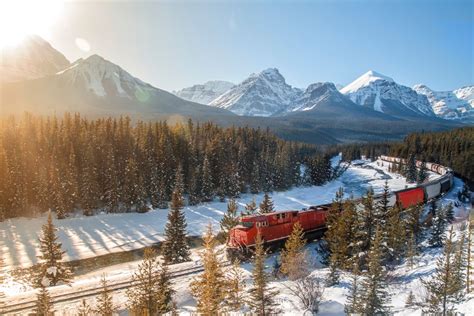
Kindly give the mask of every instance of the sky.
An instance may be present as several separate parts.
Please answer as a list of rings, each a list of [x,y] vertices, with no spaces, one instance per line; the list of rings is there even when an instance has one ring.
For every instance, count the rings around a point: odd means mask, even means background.
[[[380,72],[407,86],[422,83],[436,90],[450,90],[474,83],[474,1],[401,1],[331,1],[318,1],[96,1],[66,2],[59,17],[51,29],[48,40],[71,61],[94,54],[98,54],[122,67],[133,75],[160,88],[171,91],[210,80],[226,80],[238,83],[250,74],[271,67],[277,67],[290,85],[303,88],[313,82],[328,81],[344,85],[349,83],[368,70]]]

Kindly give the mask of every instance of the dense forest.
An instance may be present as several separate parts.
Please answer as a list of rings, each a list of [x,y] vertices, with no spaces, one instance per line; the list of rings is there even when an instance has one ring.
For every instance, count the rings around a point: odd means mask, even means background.
[[[50,209],[56,212],[59,218],[76,209],[81,209],[87,215],[91,215],[97,210],[103,210],[107,212],[146,211],[150,208],[167,208],[171,197],[173,183],[178,174],[182,179],[188,204],[210,201],[216,198],[237,197],[242,192],[258,193],[263,191],[284,190],[303,183],[322,184],[331,177],[329,157],[316,155],[315,146],[281,140],[266,130],[236,127],[221,128],[211,123],[196,124],[191,121],[171,127],[164,122],[132,122],[128,117],[90,120],[77,115],[66,114],[63,118],[49,117],[37,117],[26,114],[21,118],[0,118],[0,213],[0,217],[31,216]],[[301,163],[307,164],[306,177],[301,174]]]
[[[426,132],[409,134],[402,142],[358,144],[341,145],[330,148],[329,152],[342,152],[344,160],[349,160],[358,159],[363,155],[368,158],[374,158],[382,154],[405,158],[409,158],[410,154],[414,154],[418,160],[424,160],[428,162],[435,162],[450,167],[459,175],[473,184],[474,180],[474,127],[466,127],[443,132]]]

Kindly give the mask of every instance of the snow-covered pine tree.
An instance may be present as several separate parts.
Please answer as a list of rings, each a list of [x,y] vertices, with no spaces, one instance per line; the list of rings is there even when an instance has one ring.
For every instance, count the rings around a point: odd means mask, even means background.
[[[453,306],[459,299],[459,294],[462,293],[463,288],[456,276],[456,248],[453,240],[454,236],[453,228],[451,227],[443,249],[443,254],[437,261],[435,272],[431,279],[423,282],[428,292],[428,304],[427,308],[424,312],[431,314],[447,315],[453,312],[454,306]]]
[[[361,314],[363,310],[363,302],[361,297],[360,281],[360,271],[358,262],[355,262],[353,266],[351,277],[351,282],[350,291],[345,304],[344,311],[347,315],[354,315]]]
[[[230,269],[228,270],[226,278],[227,280],[227,286],[225,296],[225,304],[227,312],[239,312],[245,304],[245,281],[240,268],[240,263],[238,260],[234,260]]]
[[[259,211],[261,214],[270,213],[274,211],[274,207],[273,202],[271,198],[267,192],[265,192],[263,200],[260,204],[259,207]]]
[[[68,284],[72,278],[72,274],[62,261],[65,251],[61,250],[62,244],[58,241],[58,237],[56,234],[57,229],[54,225],[52,219],[52,212],[48,213],[47,223],[43,225],[41,235],[39,238],[41,255],[37,257],[40,259],[40,266],[37,277],[37,285],[48,286],[53,286],[61,282]]]
[[[182,177],[179,167],[175,179],[176,180],[175,187],[172,194],[172,199],[170,205],[170,210],[168,214],[168,221],[165,227],[165,240],[163,244],[161,252],[164,258],[166,264],[172,264],[184,262],[189,260],[189,248],[186,237],[186,227],[187,227],[185,215],[181,210],[184,206],[183,197],[183,190]]]
[[[203,161],[202,172],[201,191],[201,195],[203,202],[209,202],[213,200],[215,194],[214,189],[213,180],[208,157],[206,154]]]
[[[276,305],[274,299],[274,298],[278,293],[276,290],[269,288],[268,281],[269,277],[265,269],[265,262],[266,256],[261,236],[258,232],[256,239],[254,259],[254,264],[252,273],[253,277],[253,284],[249,292],[250,296],[248,304],[249,304],[254,312],[259,315],[270,315],[277,313]]]
[[[406,174],[407,182],[412,183],[416,182],[417,180],[417,174],[416,161],[414,153],[410,153],[407,162],[406,170]]]
[[[363,208],[360,213],[360,220],[359,222],[361,226],[359,230],[361,241],[361,250],[366,251],[370,249],[372,241],[374,238],[375,232],[374,228],[376,227],[377,221],[377,217],[376,210],[374,204],[374,190],[370,187],[367,191],[366,195],[362,199]]]
[[[428,241],[431,247],[442,247],[445,239],[445,232],[448,225],[444,208],[436,208],[436,202],[432,202],[431,210],[435,212],[434,216],[432,219],[431,231],[431,235]]]
[[[191,291],[197,303],[197,313],[205,315],[217,315],[221,310],[225,299],[226,289],[226,281],[223,270],[221,261],[219,257],[220,253],[216,248],[217,244],[217,241],[212,231],[212,226],[209,224],[207,229],[203,237],[204,245],[204,250],[201,254],[201,256],[204,272],[194,279],[191,284]]]
[[[382,234],[386,237],[383,244],[385,244],[387,249],[384,251],[386,255],[386,259],[392,262],[398,263],[402,258],[405,249],[406,243],[406,224],[404,220],[404,212],[402,208],[398,204],[391,208],[388,215],[389,217],[385,226],[384,231]]]
[[[54,314],[53,305],[51,297],[46,287],[42,285],[37,295],[35,313],[35,315],[40,316],[53,316]]]
[[[241,186],[242,188],[241,180],[239,172],[239,167],[237,163],[233,162],[232,162],[230,167],[230,171],[229,177],[226,182],[227,182],[226,191],[226,195],[232,198],[237,198],[240,196]]]
[[[228,201],[227,206],[227,211],[224,215],[220,222],[220,226],[226,237],[228,236],[229,231],[239,223],[239,217],[237,212],[238,210],[238,206],[235,200],[235,199],[232,198]]]
[[[143,261],[139,264],[138,269],[134,274],[132,278],[132,285],[134,286],[127,290],[128,303],[132,312],[137,315],[149,315],[164,314],[171,311],[172,305],[172,296],[174,292],[171,287],[169,274],[166,266],[159,263],[156,252],[153,248],[145,248]]]
[[[405,307],[408,308],[412,308],[416,306],[417,304],[415,296],[412,291],[410,291],[408,296],[405,302]]]
[[[246,204],[245,209],[245,213],[242,215],[251,215],[256,213],[257,211],[257,206],[255,196],[252,199],[252,201]]]
[[[420,240],[421,238],[422,226],[420,223],[420,218],[424,208],[423,204],[420,204],[422,203],[412,206],[405,210],[406,216],[405,221],[406,219],[407,229],[410,233],[413,233],[416,245]]]
[[[304,250],[304,247],[306,243],[304,236],[303,228],[299,222],[296,222],[293,226],[292,232],[287,240],[281,253],[281,265],[280,269],[283,275],[285,275],[291,280],[295,280],[305,276],[308,274],[308,269],[306,259],[306,254]]]
[[[261,192],[262,189],[260,167],[259,168],[259,163],[257,159],[256,158],[253,162],[252,173],[251,171],[250,188],[250,192],[253,194],[257,194],[257,193]]]
[[[460,301],[464,296],[464,290],[466,286],[465,282],[466,278],[467,259],[466,242],[466,236],[464,232],[461,232],[461,235],[456,245],[454,260],[454,274],[452,277],[454,278],[453,282],[458,288],[457,295],[455,295],[455,300]]]
[[[422,160],[422,162],[417,174],[417,183],[420,184],[424,183],[424,182],[428,177],[427,171],[426,164],[425,160]]]
[[[326,219],[327,230],[325,232],[323,240],[319,243],[318,249],[321,254],[322,259],[322,263],[330,265],[331,261],[330,259],[331,253],[331,249],[335,249],[334,244],[337,244],[338,240],[337,229],[339,228],[337,224],[339,220],[340,215],[344,209],[343,202],[343,198],[344,192],[341,186],[336,193]],[[332,266],[333,272],[339,265],[339,256],[335,256],[332,261],[334,265]],[[333,260],[337,258],[337,262]]]
[[[443,206],[446,217],[446,219],[448,223],[452,223],[454,220],[454,208],[452,204],[453,203],[448,203],[447,205]]]
[[[111,291],[108,286],[106,276],[107,275],[103,274],[101,280],[101,291],[99,295],[96,300],[96,302],[95,313],[99,315],[100,316],[112,316],[115,311],[116,311],[116,307],[113,303],[113,298],[111,292]]]
[[[84,298],[81,302],[81,303],[77,308],[77,316],[88,316],[93,314],[93,311],[89,304],[87,303],[85,299]]]
[[[389,312],[388,304],[390,300],[389,293],[387,289],[386,270],[383,264],[383,259],[384,257],[382,245],[382,233],[380,227],[377,226],[374,239],[368,254],[368,269],[366,277],[362,283],[362,301],[364,302],[363,313],[365,315],[370,315],[385,314]]]

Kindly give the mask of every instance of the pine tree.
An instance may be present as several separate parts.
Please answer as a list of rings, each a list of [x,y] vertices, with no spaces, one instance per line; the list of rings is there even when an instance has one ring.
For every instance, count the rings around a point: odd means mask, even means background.
[[[383,265],[383,259],[384,257],[382,245],[382,233],[380,227],[377,226],[374,240],[371,246],[368,256],[368,269],[366,277],[362,284],[363,301],[364,303],[363,314],[368,315],[372,315],[388,313],[389,309],[387,305],[390,300],[389,294],[386,288],[386,273],[385,268]]]
[[[46,287],[45,286],[41,286],[40,290],[37,295],[35,314],[39,316],[53,316],[54,314],[52,300],[48,291]]]
[[[428,292],[428,307],[425,312],[432,314],[434,313],[442,315],[447,315],[452,313],[454,308],[453,304],[458,301],[463,288],[459,278],[457,277],[457,268],[455,244],[453,240],[454,234],[452,226],[451,228],[443,250],[443,254],[437,261],[435,272],[431,279],[423,282]]]
[[[371,244],[375,234],[374,228],[378,225],[377,220],[378,218],[374,204],[374,193],[372,188],[368,188],[366,195],[362,199],[363,208],[360,213],[361,218],[360,223],[361,227],[360,228],[359,233],[361,240],[361,250],[365,251],[371,248]]]
[[[172,296],[174,292],[171,287],[169,274],[166,266],[160,266],[155,250],[152,248],[145,248],[143,261],[139,264],[137,272],[133,275],[132,280],[133,287],[127,290],[127,296],[129,301],[130,309],[140,315],[144,314],[147,315],[164,314],[171,311],[172,303]]]
[[[389,260],[396,263],[402,259],[403,253],[405,249],[406,236],[406,224],[403,218],[404,214],[403,210],[398,203],[390,211],[388,220],[385,229],[385,233],[381,233],[386,236],[386,242],[387,250],[384,252]]]
[[[425,181],[428,177],[427,171],[426,164],[425,160],[422,160],[422,162],[417,174],[417,183],[420,184],[424,183]]]
[[[227,279],[227,287],[225,297],[225,304],[227,311],[239,312],[244,305],[245,301],[244,292],[245,294],[245,281],[240,268],[240,263],[238,260],[234,260],[231,267],[228,272]]]
[[[345,304],[344,311],[347,315],[361,314],[363,309],[363,302],[361,297],[360,288],[360,275],[359,264],[356,262],[353,267],[351,278],[351,282],[350,291]]]
[[[447,225],[446,215],[444,208],[435,210],[435,214],[432,220],[432,228],[431,235],[428,241],[431,247],[442,247],[445,239],[445,233]],[[433,201],[432,208],[436,205]]]
[[[405,302],[405,307],[408,308],[412,308],[416,306],[416,300],[415,296],[412,291],[410,291],[408,296]]]
[[[236,202],[233,198],[228,201],[227,206],[227,211],[225,215],[223,217],[220,222],[221,229],[224,233],[226,237],[227,237],[230,230],[234,227],[238,225],[239,221],[239,216],[237,215],[238,207],[237,203]]]
[[[172,200],[170,206],[171,209],[168,214],[168,221],[165,228],[165,235],[166,239],[163,244],[162,251],[164,259],[167,264],[174,264],[189,261],[189,247],[186,238],[186,227],[187,227],[185,215],[181,210],[184,204],[182,194],[183,190],[182,185],[181,174],[178,168],[175,186],[172,196]]]
[[[300,223],[296,222],[293,226],[292,232],[291,233],[285,244],[281,254],[281,267],[280,269],[283,275],[287,275],[290,280],[295,280],[305,276],[308,273],[306,265],[306,255],[304,251],[304,247],[306,242],[303,229]]]
[[[273,202],[271,199],[271,198],[267,192],[265,192],[263,200],[260,204],[259,207],[259,211],[261,214],[270,213],[274,211],[274,207]]]
[[[101,291],[96,301],[96,306],[95,311],[98,315],[103,316],[112,316],[116,309],[116,308],[113,303],[113,298],[110,290],[108,286],[105,274],[103,274],[101,280]]]
[[[49,212],[47,222],[42,228],[42,233],[39,239],[41,255],[37,258],[41,259],[39,272],[37,281],[38,285],[46,286],[53,286],[61,282],[68,284],[72,278],[72,274],[62,261],[63,256],[65,252],[61,248],[62,244],[58,240],[56,233],[57,230],[53,224],[51,211]]]
[[[201,193],[202,199],[205,202],[209,202],[213,200],[215,193],[214,194],[213,180],[208,157],[206,155],[203,162],[202,173]]]
[[[407,248],[406,257],[408,264],[410,268],[413,268],[414,264],[414,259],[418,252],[417,251],[416,239],[414,234],[415,233],[411,232],[407,244]]]
[[[452,223],[454,220],[454,209],[452,203],[450,203],[444,206],[444,210],[446,217],[446,219],[448,223]]]
[[[415,156],[412,152],[409,156],[407,163],[406,174],[407,182],[412,183],[416,182],[417,180],[417,173]]]
[[[406,222],[408,231],[414,235],[415,244],[419,242],[421,237],[422,227],[420,223],[420,218],[424,208],[423,204],[420,203],[420,204],[409,207],[405,212],[406,214]]]
[[[201,254],[204,272],[191,282],[191,291],[197,302],[197,313],[205,315],[214,315],[218,314],[222,307],[225,297],[226,285],[224,273],[222,268],[222,264],[219,258],[219,251],[216,249],[217,243],[212,231],[212,227],[210,223],[203,238],[204,244],[204,250]]]
[[[87,303],[85,299],[83,299],[77,309],[77,316],[88,316],[93,314],[93,310],[92,309]]]
[[[253,285],[249,292],[250,296],[249,304],[255,313],[261,316],[275,314],[276,312],[274,298],[278,292],[268,287],[268,274],[266,273],[264,264],[266,255],[265,254],[263,243],[260,233],[258,233],[256,240],[252,276],[253,274]]]
[[[243,215],[251,215],[256,213],[257,209],[257,207],[255,197],[253,197],[252,201],[246,204],[245,209],[245,214]]]

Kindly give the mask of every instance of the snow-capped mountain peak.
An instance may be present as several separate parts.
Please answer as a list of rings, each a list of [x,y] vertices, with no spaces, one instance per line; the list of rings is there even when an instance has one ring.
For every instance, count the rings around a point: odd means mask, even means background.
[[[209,81],[202,84],[198,84],[173,92],[177,96],[186,100],[203,104],[208,104],[218,97],[226,92],[236,85],[232,83],[227,81],[216,80]]]
[[[434,116],[433,110],[426,96],[419,94],[410,88],[397,83],[391,78],[374,71],[368,71],[351,83],[342,89],[340,92],[346,95],[354,102],[360,105],[368,107],[380,112],[403,117],[415,115]]]
[[[14,82],[35,79],[51,75],[69,66],[69,61],[58,51],[52,47],[49,43],[39,36],[32,35],[25,38],[22,42],[15,46],[1,49],[0,68],[0,82]]]
[[[152,88],[150,85],[134,77],[117,65],[109,61],[98,55],[92,55],[85,59],[79,59],[66,69],[57,73],[56,75],[64,77],[72,84],[79,84],[84,85],[87,90],[100,97],[113,96],[126,97],[132,99],[136,98],[137,91]]]
[[[391,82],[395,81],[391,78],[375,71],[371,70],[368,71],[348,85],[341,89],[341,93],[347,94],[358,90],[369,85],[373,82],[380,80]]]
[[[270,116],[285,111],[288,106],[301,94],[301,90],[292,87],[286,83],[285,79],[276,68],[269,68],[257,73],[253,73],[246,79],[228,91],[211,102],[210,105],[230,110],[238,115],[257,116]]]

